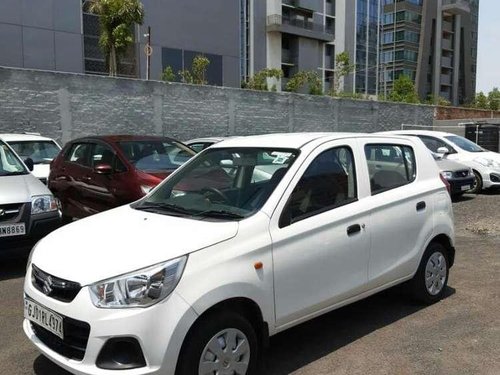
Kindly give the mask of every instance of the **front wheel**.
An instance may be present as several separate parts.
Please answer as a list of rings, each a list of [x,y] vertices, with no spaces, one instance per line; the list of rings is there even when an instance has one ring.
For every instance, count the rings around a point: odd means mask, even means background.
[[[426,250],[424,254],[416,274],[412,280],[413,293],[417,300],[426,304],[432,304],[442,299],[447,285],[449,273],[449,263],[446,249],[439,243],[431,243]]]
[[[251,375],[256,373],[259,359],[259,350],[257,336],[253,327],[245,318],[238,314],[230,311],[216,311],[196,323],[183,345],[176,373],[178,375],[207,375],[218,374]]]
[[[470,192],[468,193],[478,194],[481,192],[482,188],[482,178],[480,174],[478,172],[474,171],[473,171],[475,178],[472,189],[468,191]]]

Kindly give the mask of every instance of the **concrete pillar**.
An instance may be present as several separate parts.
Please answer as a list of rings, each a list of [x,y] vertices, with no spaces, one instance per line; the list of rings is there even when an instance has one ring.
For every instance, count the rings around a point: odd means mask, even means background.
[[[454,52],[453,65],[452,98],[452,104],[456,106],[459,104],[458,92],[459,82],[460,60],[461,32],[461,23],[462,19],[460,13],[455,16],[454,42]]]
[[[434,67],[433,72],[434,76],[433,93],[435,101],[440,95],[440,88],[441,70],[442,42],[442,0],[436,0],[437,4],[436,25],[435,45],[434,58]]]
[[[266,67],[272,69],[281,69],[282,53],[281,54],[282,42],[282,37],[281,32],[266,32]],[[282,15],[281,6],[281,0],[267,0],[267,16],[274,15]],[[275,84],[277,91],[281,91],[281,84],[280,80],[272,79],[268,79],[268,85],[270,88]]]

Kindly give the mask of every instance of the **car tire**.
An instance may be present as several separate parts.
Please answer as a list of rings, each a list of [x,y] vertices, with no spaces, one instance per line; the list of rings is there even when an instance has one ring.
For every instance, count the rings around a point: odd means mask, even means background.
[[[242,316],[232,311],[218,310],[200,319],[190,331],[182,347],[175,375],[193,375],[219,373],[230,373],[231,369],[239,369],[233,373],[252,375],[257,374],[258,365],[261,359],[257,335],[254,328],[250,322]],[[233,349],[239,348],[238,353]],[[203,367],[207,370],[202,372]],[[228,339],[232,343],[227,343]],[[229,346],[232,350],[227,350]],[[246,373],[242,371],[246,368]]]
[[[469,190],[469,193],[478,194],[481,192],[482,188],[482,179],[481,175],[477,171],[473,171],[475,177],[475,181],[471,190]]]
[[[417,271],[411,282],[413,294],[416,300],[421,303],[429,305],[434,303],[442,299],[447,287],[449,272],[449,263],[447,251],[443,245],[436,242],[431,242],[424,253]]]

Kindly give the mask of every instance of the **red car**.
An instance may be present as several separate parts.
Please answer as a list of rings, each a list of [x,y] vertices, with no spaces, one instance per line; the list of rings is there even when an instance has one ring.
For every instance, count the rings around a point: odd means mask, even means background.
[[[195,155],[195,152],[180,142],[169,138],[163,137],[120,135],[79,138],[67,143],[60,153],[52,162],[48,185],[51,190],[61,201],[63,210],[63,217],[67,220],[74,218],[80,218],[134,201],[145,195],[178,167]]]

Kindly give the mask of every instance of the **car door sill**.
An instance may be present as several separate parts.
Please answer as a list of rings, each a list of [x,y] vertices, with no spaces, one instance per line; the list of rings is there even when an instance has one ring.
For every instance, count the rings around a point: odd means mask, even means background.
[[[314,312],[306,315],[302,317],[286,323],[275,327],[273,334],[275,334],[302,323],[315,318],[329,312],[350,304],[358,301],[382,291],[402,283],[412,278],[413,274],[409,275],[375,288],[368,290],[356,295]]]

